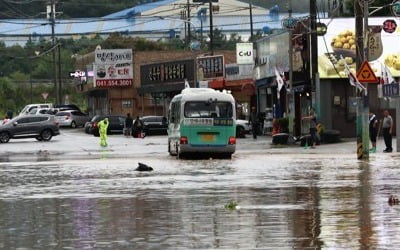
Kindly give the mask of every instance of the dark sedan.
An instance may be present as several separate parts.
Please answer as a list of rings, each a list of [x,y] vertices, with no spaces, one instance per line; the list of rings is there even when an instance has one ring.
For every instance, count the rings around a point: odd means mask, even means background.
[[[29,138],[35,138],[39,141],[49,141],[52,137],[60,134],[58,124],[53,115],[27,115],[23,116],[18,116],[4,124],[0,126],[0,143],[8,143],[10,139]]]
[[[162,135],[167,134],[167,132],[168,126],[166,117],[160,116],[146,116],[139,118],[143,121],[144,127],[144,131],[146,135],[153,135],[157,134],[158,135]]]
[[[90,121],[88,125],[87,123],[88,131],[89,133],[94,135],[95,136],[99,136],[98,123],[100,121],[107,117],[109,121],[109,125],[108,127],[107,134],[117,133],[121,133],[123,132],[126,116],[118,115],[95,115]]]

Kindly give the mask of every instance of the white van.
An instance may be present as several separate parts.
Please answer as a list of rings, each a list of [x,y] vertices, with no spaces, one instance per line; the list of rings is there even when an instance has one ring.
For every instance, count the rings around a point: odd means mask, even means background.
[[[25,115],[29,113],[32,109],[37,108],[46,108],[51,109],[53,108],[53,104],[49,103],[46,103],[42,104],[29,104],[25,106],[22,110],[19,115]]]

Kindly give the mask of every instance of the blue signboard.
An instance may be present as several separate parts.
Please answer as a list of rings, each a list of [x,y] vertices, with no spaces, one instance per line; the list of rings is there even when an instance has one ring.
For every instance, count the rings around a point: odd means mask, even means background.
[[[386,84],[382,85],[382,92],[384,97],[389,97],[400,96],[400,88],[399,83],[393,83],[391,84]]]

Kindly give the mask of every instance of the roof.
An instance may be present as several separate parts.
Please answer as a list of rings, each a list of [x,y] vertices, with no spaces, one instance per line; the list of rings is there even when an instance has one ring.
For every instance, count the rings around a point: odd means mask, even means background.
[[[163,0],[159,1],[140,5],[127,9],[105,16],[107,18],[113,17],[112,18],[124,16],[161,16],[165,17],[172,16],[181,16],[181,11],[186,9],[187,5],[187,0]],[[222,0],[217,3],[213,3],[213,5],[218,5],[220,10],[218,12],[212,13],[216,16],[223,15],[232,15],[232,11],[237,15],[249,15],[249,4],[236,0]],[[209,4],[193,3],[190,0],[191,12],[193,15],[197,15],[197,13],[203,9],[209,9]],[[252,9],[253,15],[265,15],[269,13],[268,9],[263,8],[253,5]]]
[[[186,88],[181,91],[181,94],[176,97],[181,97],[183,101],[191,100],[192,101],[196,101],[200,100],[202,101],[206,99],[211,99],[216,98],[221,101],[232,101],[233,103],[234,99],[233,97],[230,93],[223,91],[216,90],[209,88]]]
[[[97,33],[108,33],[119,32],[140,33],[167,32],[172,29],[183,29],[185,22],[176,17],[165,18],[149,17],[138,17],[133,20],[129,19],[86,18],[82,19],[67,19],[57,20],[55,26],[55,31],[56,35],[72,35],[76,34],[87,35]],[[34,36],[47,35],[51,35],[51,26],[48,20],[44,19],[4,19],[0,21],[0,36],[27,35]],[[226,15],[222,16],[213,16],[213,22],[214,26],[222,30],[231,31],[249,30],[250,26],[250,19],[248,15],[243,16],[233,15]],[[258,15],[253,16],[253,24],[255,30],[261,29],[265,26],[269,26],[274,29],[281,28],[281,19],[288,15],[282,14],[277,17]],[[209,18],[193,17],[190,21],[196,31],[200,31],[202,25],[204,33],[209,30]],[[293,16],[302,16],[302,14],[293,14]]]
[[[190,23],[192,31],[200,35],[202,30],[205,37],[209,30],[209,17],[207,16],[208,10],[207,6],[198,4],[192,7],[191,17],[190,21],[181,19],[180,12],[186,4],[188,0],[162,0],[164,1],[154,2],[137,6],[99,18],[56,19],[55,24],[55,35],[58,37],[71,37],[78,40],[82,36],[107,35],[117,32],[132,36],[140,36],[150,39],[170,38],[176,35],[184,36],[185,24]],[[30,37],[34,40],[43,37],[50,37],[52,33],[51,21],[45,19],[0,19],[0,40],[4,40],[7,45],[18,43],[25,43]],[[219,3],[220,8],[219,12],[213,13],[213,26],[226,34],[236,33],[246,39],[249,35],[250,31],[250,27],[249,8],[248,4],[235,0],[224,0]],[[272,14],[266,9],[255,6],[253,9],[253,27],[254,31],[263,30],[267,25],[269,29],[281,29],[281,20],[288,15],[286,13]],[[309,14],[295,13],[292,16],[306,16]]]

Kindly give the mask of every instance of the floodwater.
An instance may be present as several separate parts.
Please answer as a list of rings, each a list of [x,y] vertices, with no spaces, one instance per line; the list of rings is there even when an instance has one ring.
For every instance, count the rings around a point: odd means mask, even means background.
[[[390,194],[396,194],[400,189],[400,171],[397,158],[381,154],[367,163],[356,161],[354,155],[283,155],[239,154],[231,160],[177,160],[164,154],[148,158],[81,160],[54,161],[29,163],[13,162],[0,163],[0,249],[316,249],[396,249],[400,244],[400,205],[390,206],[387,201]],[[137,161],[146,163],[155,168],[153,172],[135,172]],[[237,202],[240,208],[231,210],[223,207],[232,201]]]

